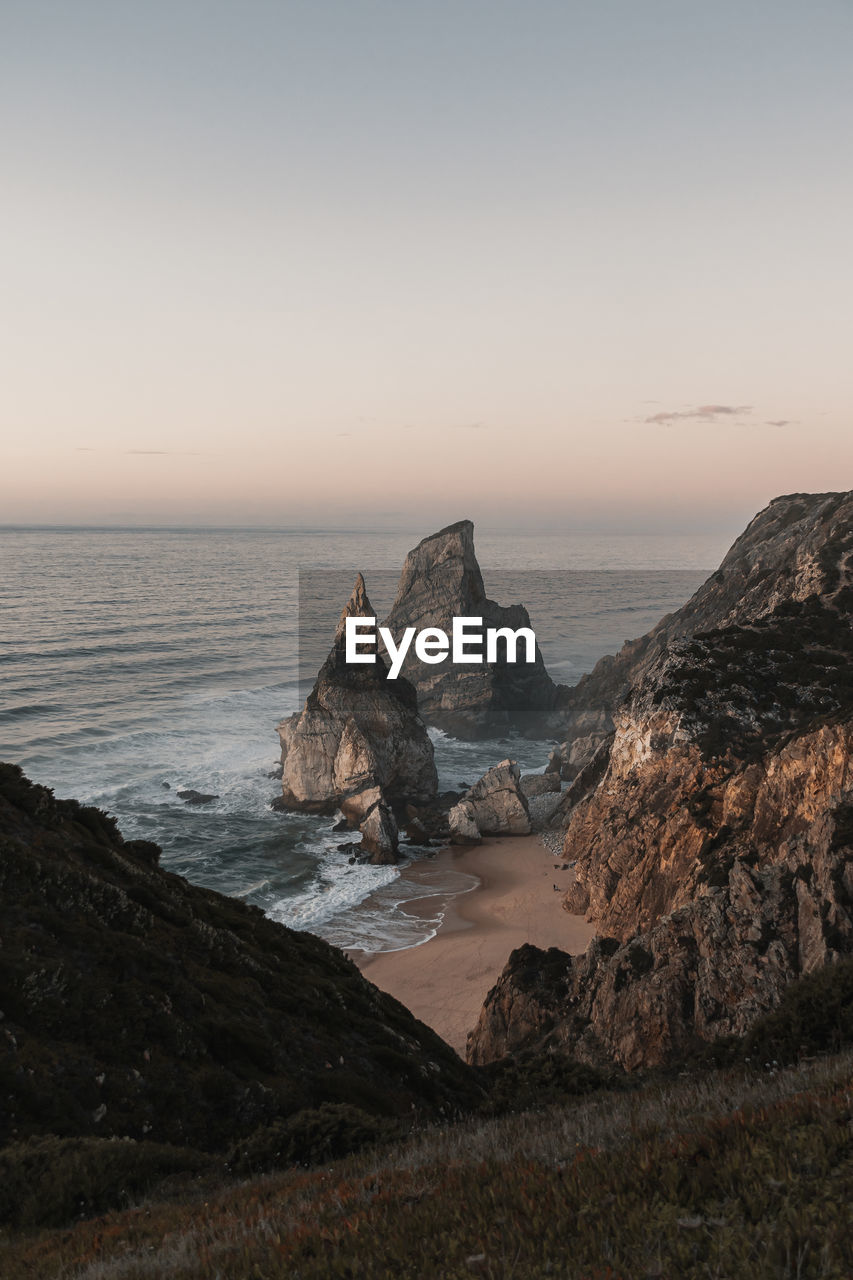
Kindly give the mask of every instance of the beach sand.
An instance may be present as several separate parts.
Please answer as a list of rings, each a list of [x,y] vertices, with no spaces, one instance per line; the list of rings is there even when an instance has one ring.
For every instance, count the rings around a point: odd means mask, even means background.
[[[584,951],[595,930],[582,916],[570,915],[561,908],[562,893],[554,893],[554,883],[565,891],[573,873],[554,869],[555,855],[545,848],[538,835],[492,838],[475,847],[451,847],[441,850],[434,858],[407,865],[406,878],[440,883],[442,872],[449,868],[475,876],[480,883],[468,892],[446,899],[444,919],[435,937],[416,947],[400,951],[370,954],[354,950],[349,953],[368,979],[381,989],[397,998],[464,1057],[467,1032],[475,1026],[484,998],[497,979],[513,949],[528,941],[541,948],[556,946],[575,955]],[[411,914],[435,914],[436,898],[411,902],[404,909]]]

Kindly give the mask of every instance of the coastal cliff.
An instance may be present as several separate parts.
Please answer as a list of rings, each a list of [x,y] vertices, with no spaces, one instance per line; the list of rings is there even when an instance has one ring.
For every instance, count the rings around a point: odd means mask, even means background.
[[[613,731],[616,709],[673,643],[709,629],[724,628],[771,613],[780,603],[830,595],[849,576],[848,567],[853,546],[853,492],[814,494],[794,494],[776,498],[757,514],[732,546],[719,567],[682,608],[663,618],[648,634],[626,643],[615,656],[606,656],[573,687],[561,691],[564,778],[572,779],[591,759],[600,743]]]
[[[535,664],[507,662],[501,649],[498,662],[462,666],[448,661],[432,666],[419,661],[411,649],[401,670],[416,689],[419,712],[426,722],[464,740],[499,736],[511,729],[523,732],[540,732],[558,698],[558,688],[549,677],[537,644]],[[502,606],[488,598],[474,547],[472,521],[462,520],[422,540],[407,556],[400,578],[394,604],[384,624],[397,636],[407,627],[438,627],[450,634],[453,617],[482,617],[484,627],[517,629],[531,626],[527,610],[520,604]]]
[[[576,870],[564,905],[595,923],[599,935],[581,959],[528,947],[514,954],[489,996],[469,1042],[469,1061],[482,1062],[528,1047],[557,1046],[590,1063],[616,1062],[628,1069],[665,1063],[723,1036],[744,1034],[760,1015],[776,1007],[789,983],[853,951],[853,678],[852,495],[779,499],[753,522],[723,562],[723,571],[686,606],[694,619],[724,613],[724,624],[666,642],[664,623],[637,645],[640,675],[625,701],[609,713],[610,731],[560,802],[564,857]],[[804,511],[817,512],[818,529],[804,519]]]

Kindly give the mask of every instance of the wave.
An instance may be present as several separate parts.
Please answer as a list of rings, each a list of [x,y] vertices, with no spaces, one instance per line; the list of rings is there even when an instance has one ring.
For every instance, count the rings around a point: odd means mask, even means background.
[[[399,870],[396,866],[381,867],[359,864],[350,865],[343,860],[343,855],[339,855],[337,865],[330,860],[319,867],[315,883],[306,891],[295,895],[267,908],[267,913],[271,918],[292,928],[304,930],[326,923],[344,911],[360,904],[378,888],[398,878]]]

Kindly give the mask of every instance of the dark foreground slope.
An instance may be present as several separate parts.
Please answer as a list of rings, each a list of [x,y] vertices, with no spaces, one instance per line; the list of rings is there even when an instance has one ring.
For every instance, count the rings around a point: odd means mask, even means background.
[[[448,1280],[561,1277],[565,1280],[726,1277],[731,1280],[840,1280],[849,1276],[849,1242],[853,1235],[853,1056],[849,1051],[781,1068],[766,1057],[771,1051],[784,1064],[788,1045],[801,1045],[811,1053],[849,1040],[853,1031],[853,965],[843,962],[833,989],[816,974],[793,987],[774,1016],[759,1023],[748,1041],[727,1046],[727,1066],[710,1069],[699,1066],[603,1089],[534,1111],[433,1129],[318,1170],[293,1169],[259,1180],[147,1204],[63,1231],[0,1241],[0,1272],[6,1280],[157,1280],[165,1275],[177,1280],[326,1280],[331,1276],[363,1280]]]
[[[259,909],[200,888],[158,868],[156,845],[123,840],[112,819],[95,809],[55,799],[49,790],[29,783],[15,766],[1,765],[0,781],[0,1146],[35,1135],[122,1137],[214,1151],[270,1123],[322,1104],[352,1103],[369,1115],[446,1117],[470,1103],[476,1091],[466,1068],[443,1042],[396,1001],[375,989],[341,953],[310,934],[296,933],[266,919]]]

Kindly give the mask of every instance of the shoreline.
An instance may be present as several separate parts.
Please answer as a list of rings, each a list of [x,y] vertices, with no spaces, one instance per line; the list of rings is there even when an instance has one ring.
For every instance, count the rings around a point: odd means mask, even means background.
[[[468,1031],[474,1027],[485,997],[501,973],[511,951],[527,942],[545,949],[554,946],[575,955],[583,952],[596,930],[584,917],[567,914],[560,904],[574,873],[555,869],[555,856],[536,834],[486,838],[480,846],[444,846],[432,859],[414,861],[406,866],[406,877],[427,885],[449,869],[473,876],[472,888],[452,893],[441,891],[405,903],[406,913],[442,916],[436,934],[418,945],[394,951],[368,952],[351,948],[347,953],[370,982],[406,1005],[417,1018],[431,1027],[464,1059]],[[436,911],[436,898],[445,900]]]

